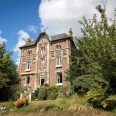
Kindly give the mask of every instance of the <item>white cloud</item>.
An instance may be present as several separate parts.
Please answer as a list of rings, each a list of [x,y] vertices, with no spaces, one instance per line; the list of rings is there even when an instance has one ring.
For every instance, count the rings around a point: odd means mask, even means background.
[[[31,32],[35,33],[36,35],[37,31],[37,28],[39,27],[32,25],[28,26],[27,29]]]
[[[52,35],[60,33],[67,33],[70,28],[72,28],[74,35],[79,36],[81,35],[80,28],[80,24],[77,22],[80,20],[82,20],[82,16],[85,16],[88,20],[88,18],[92,18],[93,14],[96,13],[99,17],[97,10],[95,8],[98,4],[102,5],[106,4],[106,8],[107,10],[108,16],[112,17],[113,15],[113,11],[115,7],[116,1],[116,0],[42,0],[38,10],[40,19],[41,19],[41,30],[42,32],[45,28],[46,30],[46,32],[50,35]]]
[[[1,37],[2,31],[0,29],[0,44],[7,41],[6,39]]]
[[[20,51],[19,47],[23,46],[24,45],[27,38],[29,38],[29,34],[26,32],[22,30],[21,30],[17,33],[18,35],[18,42],[15,46],[14,48],[14,52],[18,52],[18,56],[19,56],[17,59],[16,64],[19,64]]]
[[[0,37],[0,43],[1,43],[8,41],[4,38]]]

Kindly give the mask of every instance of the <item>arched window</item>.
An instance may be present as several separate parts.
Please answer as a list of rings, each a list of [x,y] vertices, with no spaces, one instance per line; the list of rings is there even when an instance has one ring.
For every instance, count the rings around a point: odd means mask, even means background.
[[[28,55],[31,55],[32,53],[32,51],[28,51]]]
[[[62,48],[60,47],[62,46],[58,45],[55,47],[59,50]]]

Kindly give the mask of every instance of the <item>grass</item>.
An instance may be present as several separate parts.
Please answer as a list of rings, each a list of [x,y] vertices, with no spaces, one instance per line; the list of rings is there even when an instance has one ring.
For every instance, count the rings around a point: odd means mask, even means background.
[[[15,108],[14,105],[15,102],[10,101],[8,102],[2,102],[1,101],[0,106],[5,106],[7,107],[7,111],[5,113],[1,113],[0,111],[0,116],[21,116],[19,115],[26,116],[61,116],[59,115],[66,116],[115,116],[116,114],[115,114],[111,112],[104,111],[100,109],[95,109],[90,107],[87,103],[86,99],[82,97],[81,98],[76,96],[73,96],[69,98],[64,98],[62,99],[60,98],[56,100],[48,100],[44,101],[46,100],[40,101],[33,101],[29,102],[29,105],[27,106],[25,106],[21,108]],[[111,96],[107,99],[115,99],[116,101],[116,96]],[[58,110],[60,108],[63,110]],[[12,108],[13,110],[13,111],[11,110]],[[58,103],[59,101],[59,105]]]

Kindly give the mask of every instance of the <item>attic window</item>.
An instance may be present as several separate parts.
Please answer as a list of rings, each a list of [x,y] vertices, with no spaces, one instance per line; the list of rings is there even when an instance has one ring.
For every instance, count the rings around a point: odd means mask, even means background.
[[[59,50],[62,48],[60,47],[62,46],[58,45],[55,47]]]
[[[28,51],[28,55],[31,55],[32,53],[32,51]]]

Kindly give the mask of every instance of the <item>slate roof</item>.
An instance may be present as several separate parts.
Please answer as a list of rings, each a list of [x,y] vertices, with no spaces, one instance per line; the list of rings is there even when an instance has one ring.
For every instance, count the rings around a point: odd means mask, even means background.
[[[35,45],[36,44],[36,40],[34,40],[30,42],[29,43],[24,45],[18,48],[22,48]]]
[[[58,34],[56,35],[50,36],[51,40],[49,41],[53,41],[62,39],[70,37],[68,34],[64,33],[60,34]]]
[[[49,37],[49,40],[50,42],[59,40],[71,37],[72,36],[67,35],[69,34],[64,33],[55,35]],[[35,40],[33,41],[32,41],[27,44],[23,45],[24,46],[19,47],[20,49],[26,47],[36,45],[37,41],[37,40],[39,37]],[[46,35],[46,32],[45,33]],[[43,33],[42,32],[42,34],[43,34]]]

